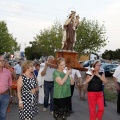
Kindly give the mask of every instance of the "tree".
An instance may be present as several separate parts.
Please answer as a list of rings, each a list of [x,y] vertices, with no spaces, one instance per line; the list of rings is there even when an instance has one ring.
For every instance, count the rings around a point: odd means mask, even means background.
[[[105,51],[102,55],[102,57],[103,59],[112,60],[120,59],[120,55],[119,52],[120,54],[120,49],[116,49],[115,51],[109,50],[105,50]]]
[[[39,45],[41,49],[42,53],[42,54],[47,56],[51,54],[54,55],[54,50],[60,50],[61,48],[62,42],[61,44],[62,38],[62,27],[60,23],[59,22],[55,22],[50,29],[44,29],[42,32],[41,30],[38,36],[37,34],[35,38],[34,38]]]
[[[92,53],[97,53],[100,49],[106,45],[106,41],[107,39],[105,35],[106,31],[104,25],[99,25],[98,21],[94,21],[86,20],[84,17],[80,24],[76,32],[77,36],[76,42],[74,48],[75,51],[79,53],[79,55],[81,55],[85,53],[89,54]],[[55,22],[54,25],[52,25],[50,29],[45,29],[40,31],[40,33],[36,35],[33,42],[30,42],[32,46],[31,48],[32,50],[28,52],[30,52],[35,50],[37,51],[38,49],[39,53],[39,56],[44,56],[53,55],[56,53],[53,51],[58,50],[60,50],[62,46],[62,41],[63,31],[62,26],[60,22]],[[35,54],[35,53],[36,52],[32,53]]]
[[[75,46],[74,48],[76,52],[77,51],[80,54],[89,53],[87,54],[93,53],[97,53],[100,49],[106,45],[106,41],[107,39],[105,35],[106,31],[104,25],[99,25],[98,21],[94,21],[86,20],[84,17],[82,21],[81,21],[79,26],[76,32],[77,36]]]
[[[27,57],[28,58],[37,59],[41,57],[42,56],[54,55],[56,53],[53,51],[58,50],[62,49],[61,48],[62,42],[61,44],[62,38],[62,27],[60,23],[59,22],[55,22],[54,25],[50,26],[52,27],[48,29],[41,30],[39,34],[36,35],[36,37],[34,37],[34,41],[32,41],[30,42],[31,46],[30,48],[26,48],[25,50],[25,54]],[[29,55],[32,56],[30,55],[31,53],[33,57],[29,57]],[[31,47],[31,50],[30,51],[26,49],[30,49]]]
[[[114,60],[117,59],[119,59],[120,61],[120,49],[116,49],[116,50],[113,55],[114,56]]]
[[[20,45],[19,47],[17,41],[16,43],[16,38],[13,38],[13,35],[8,32],[7,24],[3,21],[0,21],[0,53],[10,52],[14,53],[13,52],[20,49]]]
[[[32,51],[30,50],[32,50],[30,46],[29,46],[25,48],[25,54],[26,58],[30,60],[34,59],[33,56]]]
[[[39,59],[41,56],[41,51],[39,43],[38,45],[36,41],[32,41],[34,42],[29,42],[31,45],[31,47],[26,47],[25,50],[25,54],[27,58],[27,59],[31,60],[35,59]]]
[[[113,54],[115,53],[111,50],[106,50],[102,55],[103,60],[104,59],[111,60],[113,59]]]

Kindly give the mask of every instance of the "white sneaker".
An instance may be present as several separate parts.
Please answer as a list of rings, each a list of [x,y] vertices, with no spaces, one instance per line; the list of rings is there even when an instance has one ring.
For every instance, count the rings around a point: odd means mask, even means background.
[[[47,112],[47,108],[43,108],[44,113],[46,110]]]
[[[53,115],[53,111],[49,112]]]

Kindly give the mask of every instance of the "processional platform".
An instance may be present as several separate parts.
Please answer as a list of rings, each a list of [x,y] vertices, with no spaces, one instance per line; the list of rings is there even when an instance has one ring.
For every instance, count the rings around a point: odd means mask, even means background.
[[[89,70],[85,68],[79,63],[78,59],[79,61],[79,57],[78,52],[76,52],[68,50],[58,50],[60,51],[56,51],[55,59],[62,57],[65,59],[66,67],[71,67],[69,68],[77,69],[82,71],[86,71]]]

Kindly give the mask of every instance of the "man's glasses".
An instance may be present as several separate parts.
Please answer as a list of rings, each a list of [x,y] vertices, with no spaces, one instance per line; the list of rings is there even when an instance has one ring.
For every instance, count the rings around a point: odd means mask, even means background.
[[[63,65],[59,65],[62,66],[67,66],[65,64],[61,64]]]
[[[5,60],[0,60],[0,62],[5,62]]]
[[[95,65],[98,66],[102,66],[100,65]]]

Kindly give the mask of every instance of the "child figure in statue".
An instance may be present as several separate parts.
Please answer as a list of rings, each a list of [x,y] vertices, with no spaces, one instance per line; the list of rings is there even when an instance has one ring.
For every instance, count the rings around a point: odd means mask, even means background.
[[[63,33],[62,48],[62,50],[71,50],[72,52],[74,44],[76,39],[76,28],[78,27],[79,23],[79,18],[80,18],[78,14],[75,19],[75,16],[76,12],[75,11],[71,11],[70,15],[69,15],[67,20],[65,21]]]
[[[63,35],[62,46],[62,50],[73,50],[73,44],[75,40],[75,31],[74,27],[75,23],[74,25],[75,22],[75,18],[74,20],[76,12],[75,11],[71,11],[71,14],[69,15],[67,20],[65,21]]]

